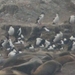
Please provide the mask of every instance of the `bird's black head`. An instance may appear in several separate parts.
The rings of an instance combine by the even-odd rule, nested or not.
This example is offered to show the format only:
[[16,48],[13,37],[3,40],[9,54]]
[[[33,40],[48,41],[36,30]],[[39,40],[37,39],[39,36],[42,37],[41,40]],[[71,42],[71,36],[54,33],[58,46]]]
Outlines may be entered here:
[[9,27],[11,26],[13,25],[9,25]]
[[45,15],[45,13],[43,12],[40,13]]
[[47,26],[42,26],[42,28],[45,28]]

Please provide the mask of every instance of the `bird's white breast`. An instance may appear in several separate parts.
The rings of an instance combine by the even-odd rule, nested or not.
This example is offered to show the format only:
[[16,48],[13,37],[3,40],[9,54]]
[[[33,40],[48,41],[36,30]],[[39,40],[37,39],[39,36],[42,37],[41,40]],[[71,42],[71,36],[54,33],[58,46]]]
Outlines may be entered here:
[[73,15],[71,15],[70,18],[70,23],[74,23],[75,21],[75,16]]
[[15,29],[11,26],[8,31],[9,36],[10,35],[13,35],[15,30],[13,30]]
[[36,38],[36,45],[39,45],[42,39],[40,38]]

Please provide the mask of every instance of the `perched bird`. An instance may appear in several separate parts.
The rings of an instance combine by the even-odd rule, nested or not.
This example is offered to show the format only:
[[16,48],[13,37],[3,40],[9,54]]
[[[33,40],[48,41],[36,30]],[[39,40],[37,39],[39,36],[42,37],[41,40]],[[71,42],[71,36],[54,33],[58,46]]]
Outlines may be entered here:
[[10,26],[8,32],[8,34],[11,35],[9,36],[14,35],[15,30],[13,26]]
[[55,49],[51,46],[49,46],[48,50],[53,50]]
[[59,15],[57,13],[56,16],[53,20],[52,24],[58,24],[59,22]]
[[0,45],[1,48],[6,48],[6,47],[8,44],[9,36],[8,35],[4,37],[7,37],[3,40],[1,40]]
[[46,40],[45,41],[45,48],[46,48],[50,45],[50,41]]
[[20,36],[22,34],[22,30],[20,26],[17,32],[17,35]]
[[42,39],[43,38],[36,38],[36,45],[39,45],[41,43]]
[[64,38],[63,40],[64,42],[67,41],[67,38]]
[[20,44],[24,45],[24,39],[23,41],[21,37],[19,37],[15,42],[15,44]]
[[60,41],[62,45],[64,45],[64,41],[62,40]]
[[49,50],[54,50],[56,47],[56,45],[54,44],[50,45],[46,48]]
[[11,48],[13,47],[8,46],[6,50],[9,52],[13,50],[14,48],[15,50],[15,47]]
[[8,57],[11,57],[15,56],[17,51],[14,49],[10,52],[9,51]]
[[23,40],[24,40],[24,35],[22,33],[20,36],[17,37],[20,38]]
[[54,50],[56,46],[54,44],[52,45],[51,45],[46,49],[50,50]]
[[63,45],[60,49],[60,50],[64,50],[64,49]]
[[19,51],[19,53],[22,53],[22,51]]
[[15,44],[23,44],[24,46],[24,41],[20,38],[19,37],[18,41],[15,42]]
[[54,49],[56,46],[55,44],[52,45]]
[[34,49],[34,46],[32,45],[28,48],[30,49]]
[[36,38],[36,46],[43,47],[47,48],[50,44],[51,43],[47,40],[40,38]]
[[25,39],[22,33],[20,36],[19,34],[16,38],[15,36],[15,41],[14,42],[18,44],[22,43],[22,45]]
[[13,51],[11,50],[15,49],[14,43],[13,45],[11,38],[10,40],[9,38],[7,48],[6,50],[9,51]]
[[70,39],[68,38],[63,38],[64,44],[68,44],[70,41]]
[[8,40],[6,38],[5,40],[1,40],[0,45],[1,49],[2,48],[6,47],[6,45],[8,42]]
[[69,18],[69,22],[70,24],[74,24],[75,22],[75,16],[73,15],[72,14]]
[[71,36],[70,39],[71,40],[75,40],[75,37]]
[[31,49],[29,50],[34,49],[34,46],[31,44],[29,44],[29,45],[24,48],[27,49]]
[[72,46],[71,50],[74,51],[75,49],[75,42],[74,40]]
[[56,49],[61,50],[63,49],[63,45],[61,44],[57,44]]
[[70,51],[71,51],[71,50],[73,46],[73,40],[69,40],[68,45],[68,46],[67,50]]
[[19,48],[16,52],[16,54],[18,54],[22,53],[22,50],[20,49]]
[[63,33],[61,31],[57,34],[56,35],[53,41],[53,42],[57,42],[62,39],[63,35]]
[[10,51],[9,50],[8,57],[12,57],[16,55],[17,54],[18,54],[22,53],[21,49],[17,50],[14,48]]
[[38,47],[43,48],[45,47],[45,46],[43,44]]
[[41,24],[42,19],[44,18],[45,14],[42,12],[40,16],[37,18],[36,22],[37,24]]
[[11,48],[15,47],[14,44],[13,44],[11,39],[7,40],[9,41],[9,44]]
[[42,29],[43,29],[47,32],[51,32],[50,31],[46,26],[43,26]]

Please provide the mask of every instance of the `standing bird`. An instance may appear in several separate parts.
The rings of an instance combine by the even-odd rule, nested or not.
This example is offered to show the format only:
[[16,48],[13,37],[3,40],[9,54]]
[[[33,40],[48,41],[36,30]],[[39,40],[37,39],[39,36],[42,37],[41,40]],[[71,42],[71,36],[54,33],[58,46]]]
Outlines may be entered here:
[[0,48],[6,48],[8,44],[9,36],[8,35],[4,36],[7,37],[3,40],[1,40],[0,44]]
[[15,47],[11,39],[7,40],[9,41],[9,45],[12,49],[13,48]]
[[72,14],[69,18],[69,23],[71,24],[75,23],[75,16],[73,15]]
[[50,45],[50,41],[46,40],[45,41],[45,48],[46,48]]
[[75,52],[75,42],[74,40],[72,46],[71,50],[73,51],[74,50]]
[[11,25],[9,28],[8,33],[10,36],[14,35],[15,30],[13,26]]
[[10,51],[13,49],[15,49],[15,47],[11,39],[8,39],[8,42],[7,49],[5,50]]
[[42,39],[43,38],[36,38],[36,45],[39,45],[41,43]]
[[61,31],[57,34],[56,35],[53,41],[53,42],[57,42],[62,39],[63,35],[63,33]]
[[37,24],[41,24],[42,19],[44,18],[45,14],[42,12],[40,16],[37,18],[36,23]]
[[57,13],[56,16],[53,20],[52,24],[58,24],[59,20],[59,15]]
[[22,30],[20,26],[17,32],[17,35],[20,36],[22,34]]
[[25,37],[22,35],[22,30],[21,26],[18,26],[18,29],[16,29],[15,36],[15,41],[18,40],[19,36],[20,38],[23,37],[21,38]]

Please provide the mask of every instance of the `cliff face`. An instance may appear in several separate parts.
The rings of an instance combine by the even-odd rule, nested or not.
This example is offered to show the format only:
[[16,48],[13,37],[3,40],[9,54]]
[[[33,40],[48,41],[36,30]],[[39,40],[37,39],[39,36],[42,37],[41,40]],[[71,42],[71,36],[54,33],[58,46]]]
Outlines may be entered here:
[[70,0],[0,0],[0,22],[12,23],[10,22],[14,23],[13,22],[15,23],[18,22],[22,23],[21,22],[35,23],[36,18],[40,15],[41,12],[44,12],[45,13],[45,17],[43,22],[46,23],[50,23],[53,19],[53,18],[57,12],[59,14],[61,22],[67,20],[71,14],[74,14],[75,10],[74,11],[75,7],[74,2]]

